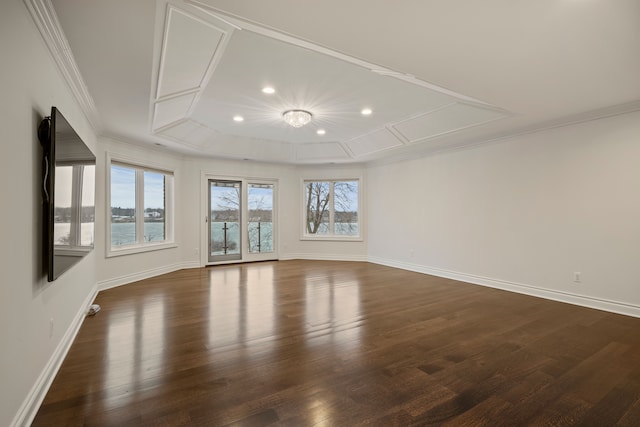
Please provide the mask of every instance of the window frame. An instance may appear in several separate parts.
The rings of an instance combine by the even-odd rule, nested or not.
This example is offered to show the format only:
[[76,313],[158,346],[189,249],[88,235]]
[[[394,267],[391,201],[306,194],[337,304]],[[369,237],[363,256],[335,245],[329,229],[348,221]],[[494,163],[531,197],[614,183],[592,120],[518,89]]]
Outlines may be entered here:
[[[106,257],[112,257],[146,252],[177,247],[174,234],[174,188],[175,174],[173,170],[161,166],[145,164],[121,157],[117,157],[107,153],[106,160],[106,227]],[[136,243],[113,247],[111,239],[112,216],[111,209],[111,166],[117,166],[134,170],[136,175],[135,192],[135,215]],[[157,242],[144,242],[144,172],[150,172],[162,174],[165,178],[165,240]]]
[[[364,220],[363,209],[363,179],[360,175],[356,177],[351,176],[344,178],[301,178],[301,189],[300,193],[301,197],[300,205],[301,211],[300,241],[364,241],[363,224]],[[358,222],[358,235],[335,234],[334,226],[335,210],[334,189],[335,183],[354,181],[358,182],[358,194],[357,198],[358,206],[357,212]],[[306,220],[307,222],[306,191],[306,184],[310,182],[326,182],[330,183],[329,209],[329,227],[330,233],[321,235],[317,235],[307,233]]]

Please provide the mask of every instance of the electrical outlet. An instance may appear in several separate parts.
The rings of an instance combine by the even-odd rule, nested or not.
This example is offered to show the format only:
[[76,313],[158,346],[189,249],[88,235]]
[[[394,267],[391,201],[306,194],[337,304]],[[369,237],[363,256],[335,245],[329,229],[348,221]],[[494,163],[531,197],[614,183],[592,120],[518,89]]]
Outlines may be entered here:
[[49,325],[49,338],[52,338],[53,334],[54,324],[54,319],[52,318],[50,318]]
[[574,272],[573,281],[576,283],[580,283],[581,281],[581,272]]
[[194,253],[195,255],[199,255],[199,248],[194,248]]

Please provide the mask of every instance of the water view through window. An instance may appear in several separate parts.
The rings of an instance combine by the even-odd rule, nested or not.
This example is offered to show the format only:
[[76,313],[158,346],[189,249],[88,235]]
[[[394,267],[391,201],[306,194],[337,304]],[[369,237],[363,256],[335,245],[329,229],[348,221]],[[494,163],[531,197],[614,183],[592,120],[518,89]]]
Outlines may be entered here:
[[305,235],[310,236],[359,236],[359,180],[346,180],[344,181],[306,181],[304,198],[305,202]]
[[[111,165],[111,243],[112,247],[161,242],[167,240],[166,227],[166,183],[167,177],[164,173],[150,171],[119,165]],[[138,201],[137,193],[142,191],[142,201]]]
[[[241,259],[243,252],[242,245],[247,245],[246,250],[249,254],[261,254],[274,252],[274,228],[273,224],[274,184],[236,181],[216,180],[209,180],[209,262]],[[246,230],[242,225],[246,220]]]

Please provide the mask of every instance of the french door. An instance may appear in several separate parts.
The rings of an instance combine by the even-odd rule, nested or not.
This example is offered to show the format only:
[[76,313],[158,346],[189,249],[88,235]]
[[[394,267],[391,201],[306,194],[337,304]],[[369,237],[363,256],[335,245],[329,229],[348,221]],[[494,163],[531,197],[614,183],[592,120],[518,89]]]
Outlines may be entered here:
[[207,218],[207,243],[208,253],[207,262],[212,263],[277,259],[275,239],[276,235],[275,212],[276,188],[274,182],[246,180],[208,179],[207,192],[208,203]]

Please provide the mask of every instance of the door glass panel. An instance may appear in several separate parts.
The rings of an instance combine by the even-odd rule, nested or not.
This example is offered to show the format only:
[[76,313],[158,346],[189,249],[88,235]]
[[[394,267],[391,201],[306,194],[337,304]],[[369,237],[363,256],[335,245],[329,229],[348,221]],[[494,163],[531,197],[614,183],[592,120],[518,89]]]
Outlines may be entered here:
[[238,181],[210,181],[210,216],[209,257],[210,261],[230,259],[241,259],[240,220],[241,222],[241,183]]
[[273,252],[273,184],[263,184],[249,183],[248,188],[248,241],[250,253],[268,253]]

